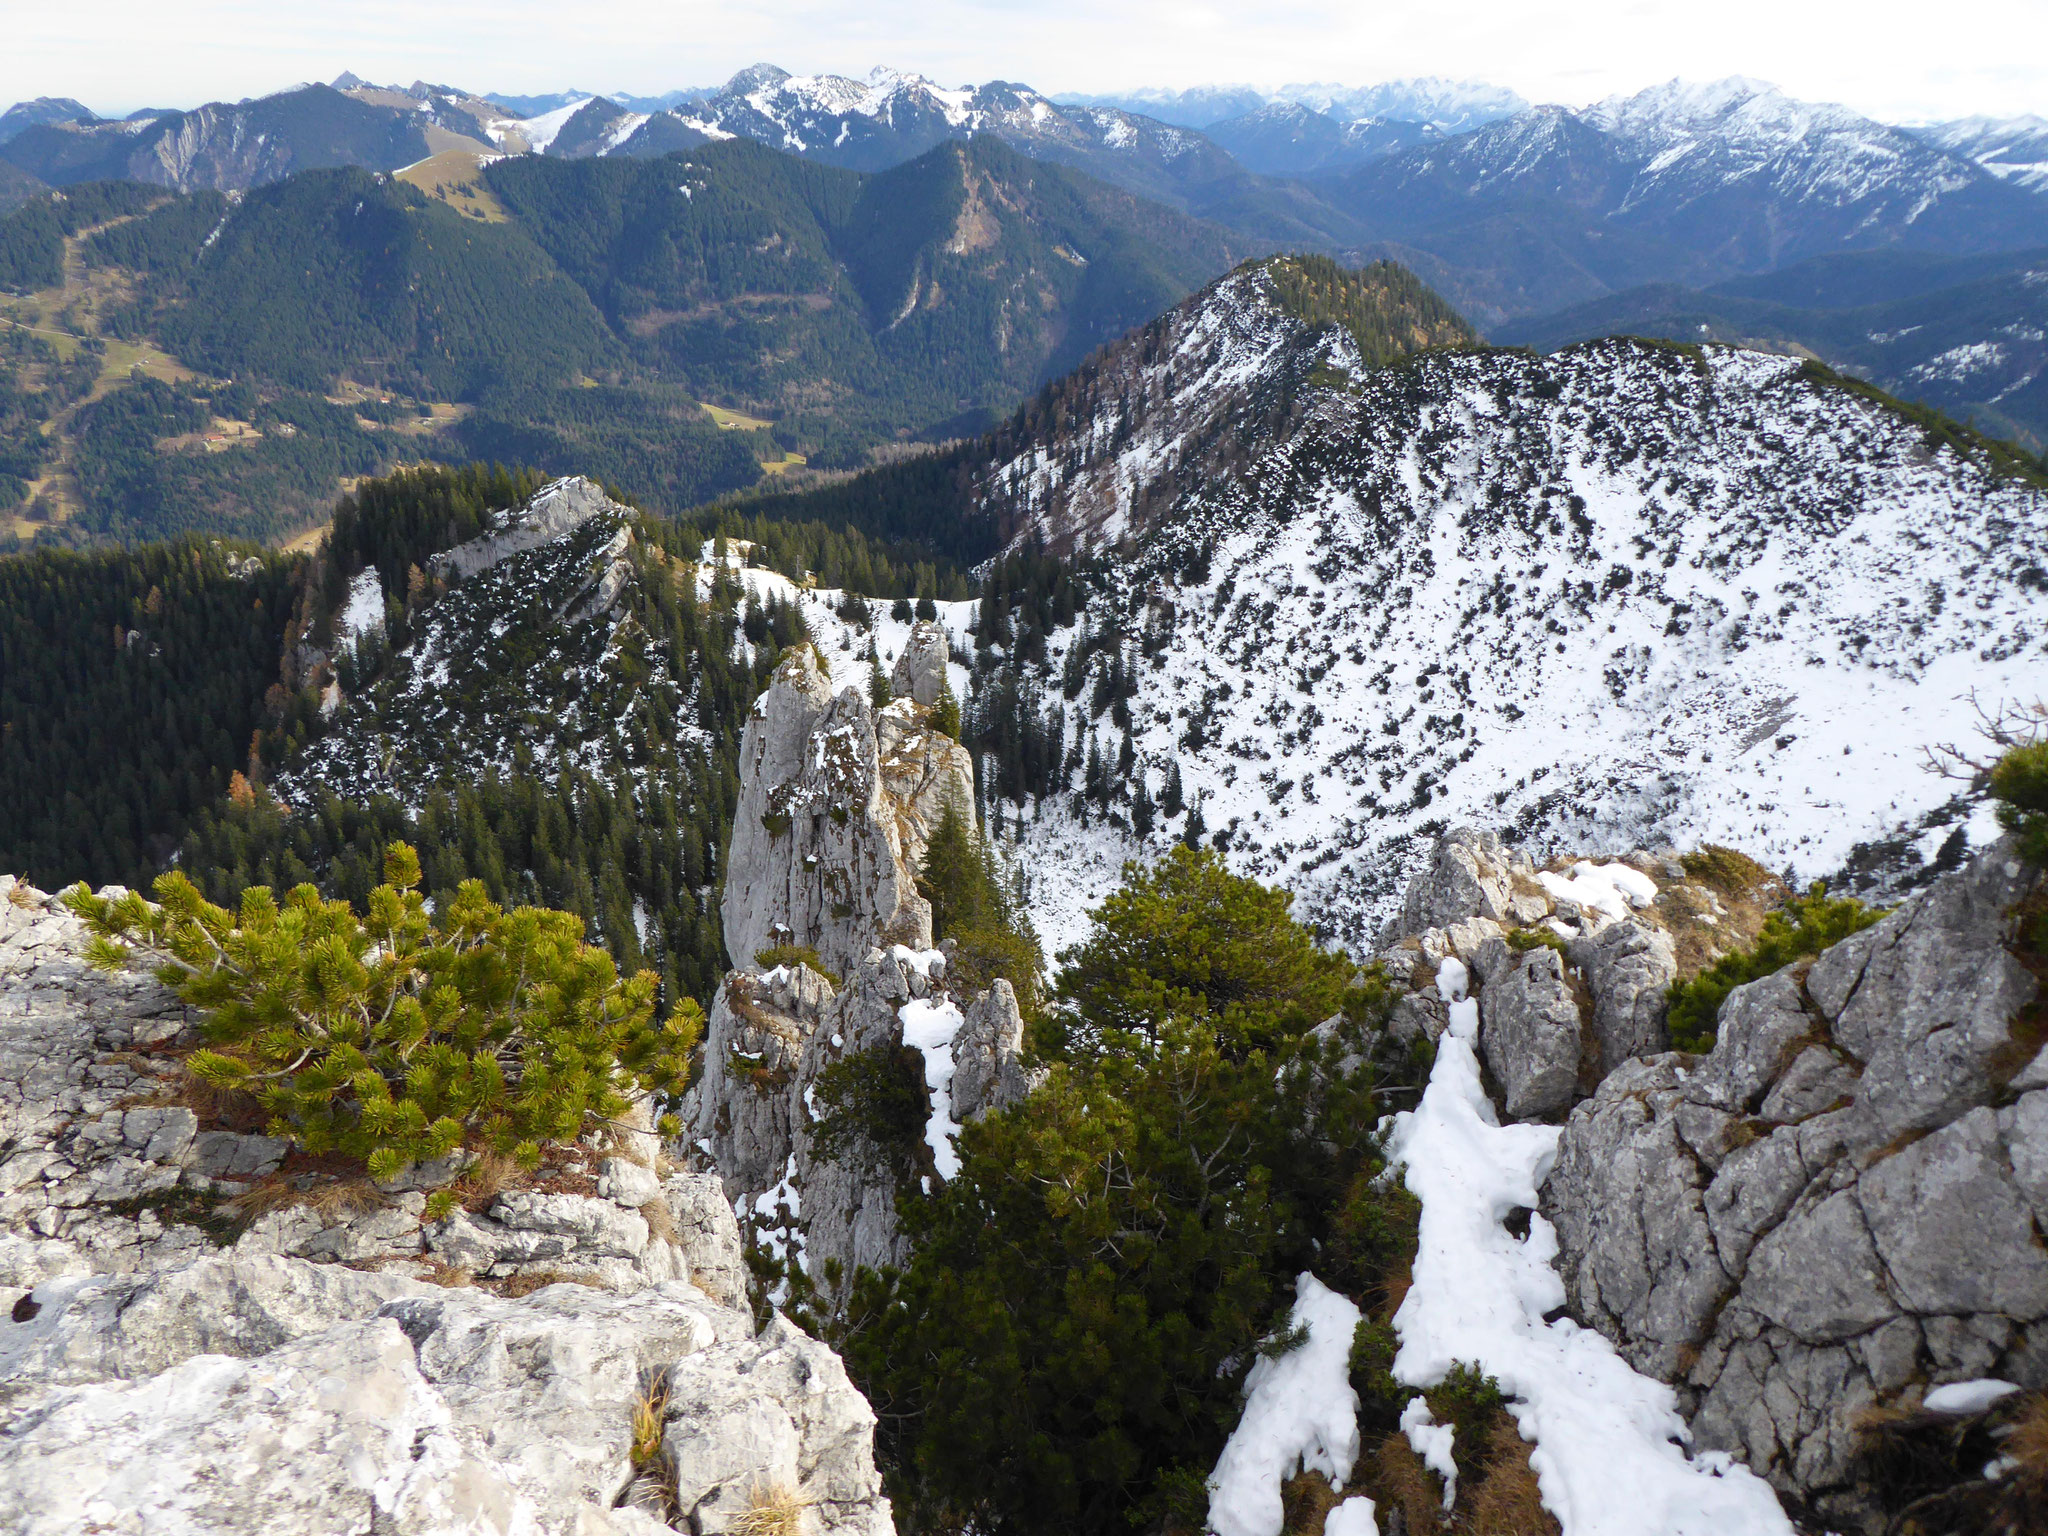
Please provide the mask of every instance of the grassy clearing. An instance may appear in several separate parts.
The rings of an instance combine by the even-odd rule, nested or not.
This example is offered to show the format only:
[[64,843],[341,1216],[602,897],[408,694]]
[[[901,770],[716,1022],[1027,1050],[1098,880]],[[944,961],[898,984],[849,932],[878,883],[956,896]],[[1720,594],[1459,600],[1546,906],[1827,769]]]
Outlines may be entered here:
[[397,179],[443,202],[461,214],[489,223],[506,223],[510,216],[481,176],[481,167],[486,156],[473,150],[448,149],[395,173]]
[[764,430],[774,426],[771,421],[705,402],[698,402],[721,429]]

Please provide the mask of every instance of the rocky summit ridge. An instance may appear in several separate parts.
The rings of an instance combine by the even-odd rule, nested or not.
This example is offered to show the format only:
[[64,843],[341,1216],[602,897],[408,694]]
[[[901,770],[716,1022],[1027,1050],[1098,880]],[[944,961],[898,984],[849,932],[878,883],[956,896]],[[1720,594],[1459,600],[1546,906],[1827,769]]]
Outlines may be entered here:
[[[651,1133],[629,1131],[492,1194],[473,1168],[415,1167],[386,1184],[344,1183],[248,1127],[225,1125],[180,1070],[194,1018],[155,980],[89,968],[84,925],[52,898],[0,876],[0,1285],[14,1293],[0,1351],[0,1526],[32,1536],[108,1528],[323,1534],[337,1530],[647,1536],[680,1519],[697,1531],[730,1532],[771,1493],[801,1512],[802,1530],[880,1536],[894,1529],[872,1457],[873,1415],[831,1351],[779,1318],[755,1326],[738,1231],[716,1180],[668,1167]],[[465,1203],[442,1221],[424,1220],[425,1189],[457,1181]]]

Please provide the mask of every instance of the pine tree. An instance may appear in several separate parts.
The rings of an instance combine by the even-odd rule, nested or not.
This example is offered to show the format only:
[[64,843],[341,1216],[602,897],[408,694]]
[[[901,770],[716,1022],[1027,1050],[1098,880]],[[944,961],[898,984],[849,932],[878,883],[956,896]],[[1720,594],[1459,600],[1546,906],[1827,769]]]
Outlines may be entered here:
[[1143,774],[1137,778],[1131,804],[1131,815],[1133,830],[1141,840],[1150,837],[1155,825],[1154,805]]
[[1161,804],[1165,815],[1170,818],[1179,816],[1184,808],[1184,792],[1177,759],[1170,764]]
[[933,708],[929,723],[932,729],[958,740],[961,733],[961,712],[959,703],[950,686],[950,680],[942,678],[940,691]]
[[887,706],[892,700],[893,695],[890,680],[881,668],[878,656],[870,650],[868,688],[872,706],[878,710]]
[[1206,829],[1206,825],[1199,798],[1189,809],[1187,820],[1183,832],[1182,843],[1191,850],[1200,848]]

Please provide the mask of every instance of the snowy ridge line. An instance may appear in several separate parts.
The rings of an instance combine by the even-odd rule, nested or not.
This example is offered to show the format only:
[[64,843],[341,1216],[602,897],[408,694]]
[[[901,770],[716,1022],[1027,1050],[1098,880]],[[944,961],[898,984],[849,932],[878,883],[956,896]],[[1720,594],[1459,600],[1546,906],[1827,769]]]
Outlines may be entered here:
[[[1468,996],[1465,968],[1450,960],[1438,980],[1451,1014],[1420,1106],[1396,1116],[1389,1156],[1423,1206],[1412,1287],[1393,1321],[1400,1342],[1393,1373],[1405,1386],[1432,1387],[1461,1361],[1497,1379],[1530,1453],[1544,1505],[1557,1517],[1565,1536],[1792,1536],[1792,1528],[1769,1485],[1719,1452],[1689,1458],[1683,1447],[1688,1435],[1672,1388],[1632,1370],[1603,1336],[1565,1319],[1544,1321],[1565,1306],[1565,1288],[1551,1264],[1558,1249],[1554,1229],[1533,1207],[1557,1153],[1558,1127],[1499,1123],[1482,1084],[1476,1055],[1480,1005]],[[1517,1240],[1503,1223],[1517,1209],[1531,1210],[1529,1237]]]
[[[1116,629],[1138,694],[1129,703],[1135,760],[1155,797],[1174,763],[1238,870],[1296,890],[1303,913],[1353,949],[1366,949],[1435,830],[1464,822],[1500,825],[1535,857],[1721,842],[1805,881],[1842,871],[1859,844],[1899,837],[1923,866],[1961,829],[1974,846],[1993,835],[1989,819],[1920,767],[1923,747],[1972,735],[1971,690],[1996,701],[2033,698],[2048,660],[2048,496],[1959,457],[1880,405],[1803,377],[1796,361],[1712,346],[1695,356],[1629,342],[1592,343],[1541,359],[1501,352],[1435,354],[1311,394],[1301,425],[1182,494],[1138,499],[1210,424],[1247,417],[1297,359],[1253,285],[1232,278],[1210,291],[1128,389],[1148,402],[1117,441],[1113,398],[1065,439],[991,471],[990,483],[1030,508],[1022,536],[1098,547],[1129,537],[1137,548],[1101,565],[1081,623],[1047,636],[1047,663],[1023,670],[1022,694],[1043,715],[1064,703],[1069,755],[1119,733],[1060,692],[1065,659],[1086,630]],[[1124,858],[1154,856],[1182,826],[1164,825],[1150,849],[1060,795],[1026,808],[1024,833],[1040,931],[1053,951],[1079,937],[1086,908],[1112,888]]]

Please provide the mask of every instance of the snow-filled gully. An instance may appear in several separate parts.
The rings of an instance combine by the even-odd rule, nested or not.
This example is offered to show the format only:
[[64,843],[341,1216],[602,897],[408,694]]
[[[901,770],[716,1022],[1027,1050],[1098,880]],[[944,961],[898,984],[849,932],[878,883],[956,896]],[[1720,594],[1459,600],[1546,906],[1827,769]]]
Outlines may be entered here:
[[[1462,1361],[1497,1379],[1530,1452],[1542,1499],[1567,1536],[1791,1536],[1792,1528],[1768,1484],[1721,1453],[1686,1454],[1686,1430],[1671,1387],[1633,1371],[1604,1337],[1567,1319],[1545,1321],[1567,1298],[1552,1263],[1557,1247],[1554,1230],[1533,1208],[1557,1153],[1558,1127],[1499,1123],[1483,1087],[1476,1051],[1480,1013],[1462,963],[1444,962],[1437,981],[1450,1016],[1422,1102],[1395,1118],[1391,1158],[1423,1206],[1412,1285],[1393,1322],[1400,1342],[1393,1374],[1420,1394]],[[1357,1403],[1344,1369],[1357,1309],[1304,1272],[1290,1324],[1308,1330],[1307,1342],[1277,1360],[1261,1360],[1248,1378],[1246,1409],[1210,1480],[1210,1528],[1218,1536],[1280,1536],[1280,1483],[1300,1468],[1321,1471],[1341,1488],[1358,1454]],[[1435,1426],[1419,1394],[1401,1424],[1424,1461],[1453,1484],[1458,1449],[1449,1426]],[[1325,1530],[1333,1536],[1378,1536],[1372,1501],[1355,1495],[1333,1510]],[[1528,1237],[1517,1240],[1503,1223],[1516,1209],[1530,1210]]]
[[[1791,1527],[1767,1483],[1718,1452],[1689,1457],[1682,1445],[1687,1433],[1671,1387],[1633,1371],[1603,1336],[1565,1319],[1544,1320],[1566,1302],[1564,1286],[1551,1263],[1558,1248],[1552,1226],[1531,1208],[1555,1158],[1560,1130],[1550,1126],[1499,1123],[1483,1088],[1476,1051],[1480,1014],[1464,966],[1451,959],[1440,970],[1438,984],[1451,1016],[1420,1106],[1397,1117],[1391,1154],[1423,1208],[1412,1286],[1393,1322],[1400,1341],[1393,1374],[1406,1386],[1433,1386],[1459,1361],[1476,1365],[1498,1381],[1525,1441],[1544,1502],[1568,1536],[1790,1536]],[[1503,1222],[1516,1209],[1531,1209],[1528,1237],[1515,1239]]]

